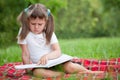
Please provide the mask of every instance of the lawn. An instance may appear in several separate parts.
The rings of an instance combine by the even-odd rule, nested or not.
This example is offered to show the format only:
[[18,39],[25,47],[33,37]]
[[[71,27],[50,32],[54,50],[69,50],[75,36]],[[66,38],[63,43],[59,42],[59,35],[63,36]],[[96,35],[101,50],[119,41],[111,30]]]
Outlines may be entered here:
[[88,38],[86,39],[78,39],[64,40],[60,40],[60,44],[63,52],[67,54],[81,58],[89,58],[104,59],[102,58],[106,59],[118,57],[120,57],[120,38]]
[[[59,39],[59,41],[61,48],[62,52],[76,57],[83,58],[89,58],[102,59],[106,59],[120,57],[120,38],[81,38],[77,39]],[[4,63],[15,62],[20,62],[21,60],[21,51],[18,45],[16,44],[11,46],[10,46],[4,49],[2,48],[0,48],[0,65],[3,65]]]

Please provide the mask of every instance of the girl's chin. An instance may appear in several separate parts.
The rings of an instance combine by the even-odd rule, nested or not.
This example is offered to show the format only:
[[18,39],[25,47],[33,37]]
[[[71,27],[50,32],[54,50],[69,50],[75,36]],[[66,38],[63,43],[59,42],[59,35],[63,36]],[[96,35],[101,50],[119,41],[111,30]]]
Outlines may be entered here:
[[32,32],[35,34],[40,34],[42,32]]

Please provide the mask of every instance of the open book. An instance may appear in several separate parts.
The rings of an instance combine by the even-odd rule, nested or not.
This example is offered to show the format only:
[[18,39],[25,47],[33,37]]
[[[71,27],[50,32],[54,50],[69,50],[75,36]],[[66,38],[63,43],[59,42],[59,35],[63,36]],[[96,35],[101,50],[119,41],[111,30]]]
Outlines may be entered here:
[[39,68],[37,67],[46,68],[53,67],[53,66],[63,63],[72,59],[74,58],[70,56],[65,54],[62,54],[60,57],[52,60],[48,60],[47,64],[43,65],[39,64],[41,65],[33,64],[29,64],[21,65],[17,65],[16,64],[15,69],[20,69],[33,68]]

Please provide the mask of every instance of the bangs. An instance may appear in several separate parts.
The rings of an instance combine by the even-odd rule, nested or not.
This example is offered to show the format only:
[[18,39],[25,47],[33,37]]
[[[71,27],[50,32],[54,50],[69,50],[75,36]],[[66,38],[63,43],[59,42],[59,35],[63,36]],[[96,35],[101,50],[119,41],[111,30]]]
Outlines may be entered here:
[[30,18],[34,18],[34,19],[38,17],[38,18],[42,19],[45,18],[46,20],[47,16],[45,15],[46,13],[39,9],[34,9],[31,14],[30,17]]

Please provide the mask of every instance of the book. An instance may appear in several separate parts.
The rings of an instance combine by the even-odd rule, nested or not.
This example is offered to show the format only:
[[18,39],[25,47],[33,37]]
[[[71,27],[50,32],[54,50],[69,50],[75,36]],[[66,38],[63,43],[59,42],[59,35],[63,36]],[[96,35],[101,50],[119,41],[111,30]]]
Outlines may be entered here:
[[52,60],[48,60],[47,64],[44,65],[40,64],[41,65],[35,64],[31,64],[19,65],[15,65],[15,69],[21,69],[34,68],[49,68],[57,65],[63,63],[72,59],[73,59],[73,57],[65,54],[62,54],[61,56],[57,58]]

